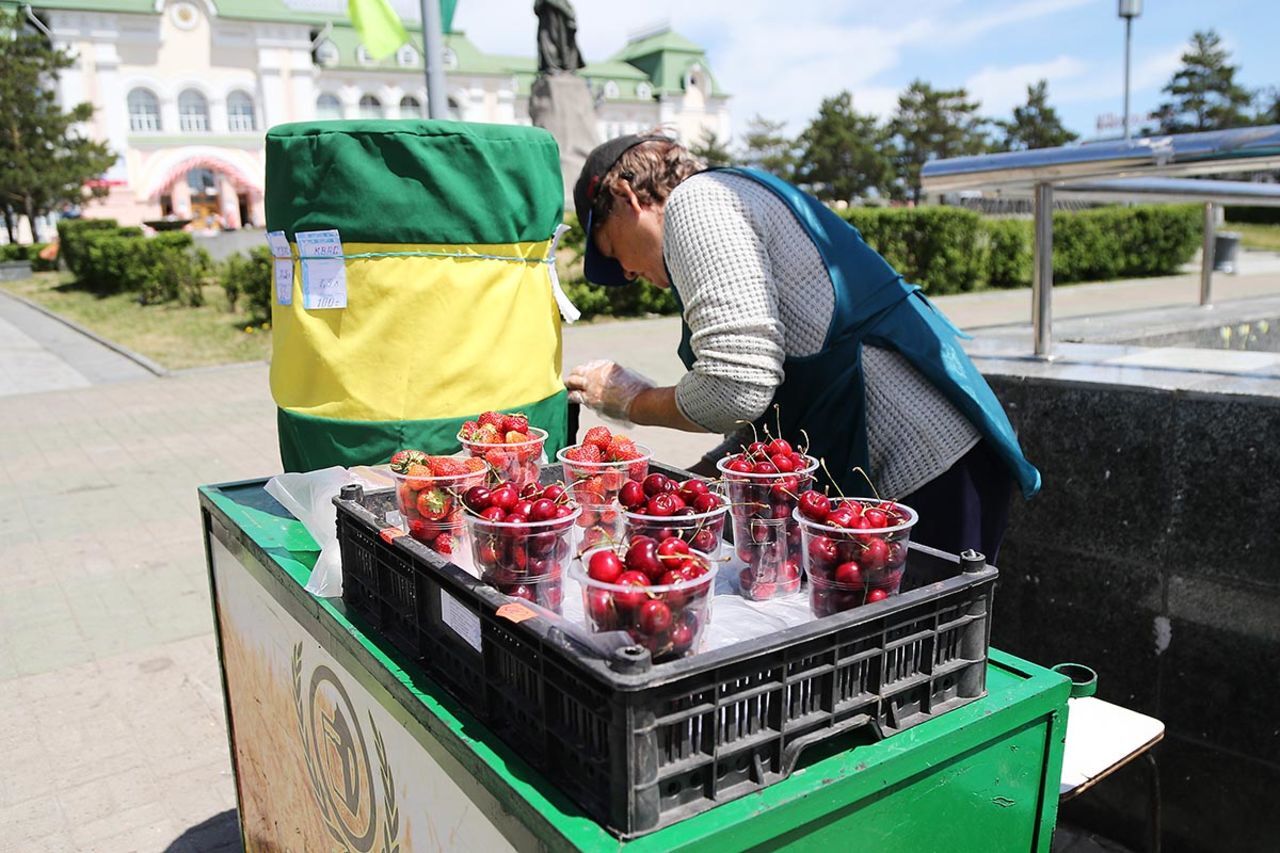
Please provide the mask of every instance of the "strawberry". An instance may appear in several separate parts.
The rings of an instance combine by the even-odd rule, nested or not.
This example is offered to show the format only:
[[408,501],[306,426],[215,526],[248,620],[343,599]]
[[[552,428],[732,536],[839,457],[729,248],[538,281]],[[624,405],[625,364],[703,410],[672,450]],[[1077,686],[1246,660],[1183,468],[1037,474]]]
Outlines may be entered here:
[[464,422],[459,431],[459,436],[463,439],[470,440],[472,435],[479,427],[478,421],[469,420]]
[[447,517],[453,510],[453,499],[446,490],[433,488],[422,491],[418,496],[417,509],[422,518],[429,521],[438,521]]
[[505,416],[501,413],[494,411],[488,411],[481,414],[478,419],[479,426],[492,425],[497,430],[502,429],[503,421]]
[[423,451],[414,449],[403,449],[394,453],[390,460],[390,469],[396,473],[403,474],[407,473],[408,468],[410,464],[423,464],[427,457]]
[[406,482],[409,488],[416,490],[426,489],[431,487],[430,479],[432,475],[431,470],[426,464],[411,463],[408,467],[405,473],[408,478]]
[[516,413],[505,416],[500,429],[504,432],[516,432],[527,433],[529,430],[529,425],[527,417],[521,413]]
[[588,463],[597,463],[601,462],[603,458],[600,449],[596,445],[590,444],[584,444],[567,449],[564,454],[565,458],[573,462]]
[[481,425],[472,435],[470,441],[482,444],[493,444],[502,443],[500,434],[497,427],[490,423]]
[[430,458],[430,466],[434,475],[438,477],[455,477],[464,475],[468,472],[461,460],[451,457],[438,456]]
[[623,461],[636,458],[639,454],[632,440],[622,435],[614,435],[603,453],[604,458],[609,461]]
[[504,440],[506,444],[515,444],[527,442],[529,440],[529,436],[523,432],[515,431],[509,431],[505,433]]
[[603,453],[608,447],[612,437],[610,430],[604,426],[597,426],[589,429],[586,434],[582,443],[585,445],[594,445]]
[[483,460],[475,457],[469,457],[462,460],[463,465],[467,473],[475,473],[485,470],[485,464]]
[[432,542],[430,547],[438,553],[445,555],[452,555],[456,543],[454,535],[449,532],[443,532],[436,536]]
[[503,470],[508,463],[509,457],[506,451],[498,449],[493,449],[486,452],[484,456],[484,461],[497,471]]

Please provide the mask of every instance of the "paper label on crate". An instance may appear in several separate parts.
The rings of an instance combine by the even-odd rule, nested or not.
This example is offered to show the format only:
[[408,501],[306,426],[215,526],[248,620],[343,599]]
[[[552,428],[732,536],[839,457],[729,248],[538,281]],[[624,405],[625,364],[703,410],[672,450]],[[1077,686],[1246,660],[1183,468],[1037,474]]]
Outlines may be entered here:
[[279,305],[291,305],[292,298],[294,267],[292,259],[286,258],[277,258],[273,261],[275,289],[277,301]]
[[506,619],[516,624],[537,617],[536,612],[524,605],[516,603],[512,603],[503,605],[497,609],[496,616]]
[[291,258],[291,252],[288,240],[285,231],[275,231],[266,233],[266,239],[273,258]]
[[390,544],[396,539],[407,535],[405,531],[398,527],[390,526],[379,531],[379,535],[382,540],[388,544]]
[[479,616],[463,605],[441,588],[440,593],[440,601],[441,615],[443,622],[478,652],[482,652],[481,622]]
[[339,233],[335,228],[323,231],[299,232],[295,235],[301,261],[301,270],[303,297],[303,306],[306,310],[344,308],[347,304],[347,291],[343,251]]

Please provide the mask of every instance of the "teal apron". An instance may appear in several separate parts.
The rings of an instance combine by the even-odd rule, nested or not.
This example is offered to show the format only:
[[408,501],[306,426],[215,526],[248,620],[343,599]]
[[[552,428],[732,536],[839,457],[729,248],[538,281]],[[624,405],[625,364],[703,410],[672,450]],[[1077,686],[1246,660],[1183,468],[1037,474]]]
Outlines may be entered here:
[[[937,388],[976,428],[1008,468],[1027,499],[1040,490],[1040,473],[1024,458],[1013,429],[996,396],[959,344],[960,332],[928,301],[920,287],[904,283],[902,276],[864,242],[859,232],[820,202],[772,175],[749,169],[733,168],[720,170],[751,179],[773,192],[792,211],[819,251],[834,286],[834,311],[821,351],[809,356],[788,356],[784,362],[785,379],[776,389],[773,403],[757,423],[758,430],[780,418],[783,435],[794,443],[802,441],[801,430],[810,438],[809,453],[823,459],[844,494],[865,495],[871,490],[854,467],[870,472],[867,443],[864,380],[861,357],[863,343],[897,351]],[[691,331],[682,316],[682,333],[678,354],[690,371],[696,360],[691,344]]]

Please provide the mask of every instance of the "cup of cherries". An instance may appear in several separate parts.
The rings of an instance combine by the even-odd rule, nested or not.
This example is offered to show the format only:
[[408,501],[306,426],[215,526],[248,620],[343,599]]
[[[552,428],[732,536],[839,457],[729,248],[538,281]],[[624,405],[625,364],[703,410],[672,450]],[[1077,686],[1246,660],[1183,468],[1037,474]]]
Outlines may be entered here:
[[647,536],[661,542],[674,536],[689,544],[692,550],[712,555],[718,554],[723,537],[728,505],[724,497],[707,481],[696,478],[678,481],[664,474],[655,472],[649,474],[641,480],[630,479],[621,486],[618,499],[623,509],[625,533],[628,538]]
[[683,539],[672,537],[660,542],[649,536],[637,536],[618,547],[608,545],[588,550],[570,570],[582,586],[587,625],[596,633],[625,630],[635,643],[648,649],[655,663],[695,653],[709,621],[711,595],[715,574],[711,558],[692,550]]
[[462,499],[467,512],[465,518],[475,566],[483,580],[508,595],[529,600],[559,613],[561,607],[563,572],[573,558],[573,530],[581,511],[562,484],[542,485],[533,481],[518,487],[510,481],[500,481],[492,487],[477,485],[466,491]]
[[898,593],[903,577],[911,531],[918,518],[917,513],[906,505],[888,500],[857,498],[830,498],[820,491],[810,490],[800,494],[794,518],[801,530],[804,565],[809,581],[811,611],[821,617],[885,599]]
[[392,455],[389,468],[396,481],[396,500],[405,528],[412,537],[443,556],[452,557],[462,548],[461,539],[464,531],[462,495],[470,488],[483,483],[488,472],[484,460],[431,455],[416,449],[403,449]]
[[737,556],[747,564],[736,578],[741,594],[753,600],[764,600],[798,591],[801,585],[802,555],[800,526],[792,517],[801,493],[811,489],[819,462],[780,437],[766,442],[755,440],[740,453],[727,455],[717,463],[729,501]]

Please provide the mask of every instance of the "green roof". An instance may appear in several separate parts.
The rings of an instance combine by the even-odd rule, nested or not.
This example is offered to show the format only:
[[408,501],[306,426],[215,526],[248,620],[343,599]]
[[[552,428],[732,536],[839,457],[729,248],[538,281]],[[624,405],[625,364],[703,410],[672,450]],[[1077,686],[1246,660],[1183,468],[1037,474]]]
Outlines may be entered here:
[[725,95],[709,70],[704,49],[672,29],[667,28],[630,41],[610,60],[633,65],[649,77],[657,91],[664,94],[677,94],[683,91],[685,75],[692,66],[699,65],[711,83],[711,94],[717,96]]

